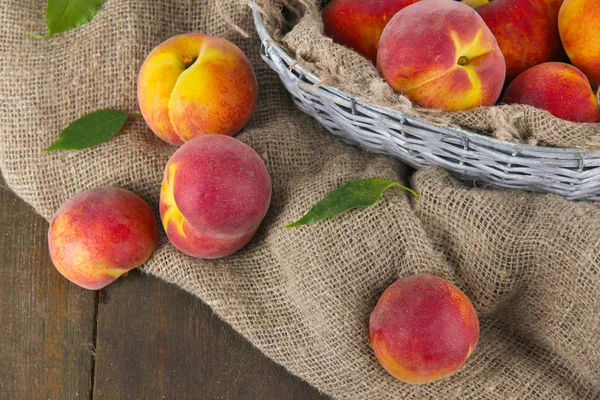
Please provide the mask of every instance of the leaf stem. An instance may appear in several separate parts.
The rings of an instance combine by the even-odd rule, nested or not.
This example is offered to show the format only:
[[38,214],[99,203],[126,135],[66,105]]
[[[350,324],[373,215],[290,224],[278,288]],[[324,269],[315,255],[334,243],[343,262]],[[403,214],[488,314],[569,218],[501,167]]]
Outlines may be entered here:
[[393,186],[398,187],[414,195],[416,199],[419,199],[419,194],[415,191],[411,189],[396,182],[394,182],[395,184],[391,186]]
[[38,39],[45,39],[49,38],[53,36],[51,33],[49,33],[46,35],[42,35],[32,32],[27,32],[27,36],[28,35],[33,38]]

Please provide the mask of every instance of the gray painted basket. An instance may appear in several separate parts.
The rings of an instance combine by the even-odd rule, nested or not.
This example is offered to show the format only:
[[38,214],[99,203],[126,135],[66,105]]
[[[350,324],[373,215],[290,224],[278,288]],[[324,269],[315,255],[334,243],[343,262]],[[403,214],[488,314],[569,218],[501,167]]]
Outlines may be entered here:
[[507,142],[461,129],[436,126],[395,110],[370,104],[332,86],[320,85],[320,78],[300,65],[280,46],[271,37],[253,0],[248,2],[252,9],[256,28],[262,42],[261,54],[266,63],[279,74],[281,80],[292,96],[297,107],[317,120],[328,130],[348,144],[356,145],[372,152],[390,155],[416,168],[431,166],[441,166],[463,180],[476,181],[499,187],[553,193],[572,200],[600,200],[600,156],[576,149],[539,147]]

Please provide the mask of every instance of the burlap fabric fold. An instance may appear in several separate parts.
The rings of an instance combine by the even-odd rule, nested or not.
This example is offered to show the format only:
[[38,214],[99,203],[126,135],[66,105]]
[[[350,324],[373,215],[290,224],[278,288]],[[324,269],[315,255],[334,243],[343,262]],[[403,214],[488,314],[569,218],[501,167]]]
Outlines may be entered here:
[[[560,147],[573,147],[595,152],[600,150],[600,123],[575,123],[556,118],[546,111],[523,105],[505,105],[490,107],[482,107],[464,112],[448,113],[423,108],[413,105],[406,97],[394,92],[390,86],[383,80],[374,64],[350,49],[335,43],[323,33],[323,27],[318,0],[256,0],[259,4],[274,38],[296,58],[297,62],[318,75],[324,83],[338,87],[368,102],[397,109],[405,113],[436,124],[460,127],[486,134],[505,140],[536,145],[546,145]],[[293,26],[286,22],[291,16],[294,20]],[[281,19],[282,13],[288,19]]]
[[[463,185],[439,169],[426,169],[411,176],[404,166],[390,158],[371,155],[341,143],[313,120],[297,111],[274,73],[262,63],[249,9],[240,1],[108,0],[90,25],[48,40],[34,40],[25,34],[29,31],[43,32],[44,0],[5,0],[0,3],[0,167],[8,185],[47,219],[71,195],[99,185],[116,185],[133,190],[149,202],[156,211],[164,165],[175,149],[155,137],[141,119],[128,123],[118,136],[90,150],[47,153],[42,150],[54,141],[61,129],[77,117],[100,108],[117,108],[137,113],[136,76],[143,59],[154,46],[177,33],[199,31],[222,36],[237,43],[252,60],[260,86],[259,106],[249,125],[237,136],[262,155],[274,181],[271,209],[256,237],[238,254],[216,261],[202,261],[185,256],[168,243],[163,232],[157,251],[143,270],[194,293],[211,306],[216,313],[271,358],[335,399],[600,399],[600,207],[595,204],[568,202],[549,195],[534,195],[516,191],[482,190]],[[423,271],[445,276],[465,291],[479,313],[482,332],[478,348],[461,371],[449,379],[428,385],[410,386],[394,380],[378,364],[368,343],[368,316],[382,291],[398,277]],[[349,179],[375,176],[398,180],[412,186],[422,195],[417,201],[398,189],[389,190],[375,207],[351,212],[313,226],[285,230],[280,227],[298,217],[326,193]]]

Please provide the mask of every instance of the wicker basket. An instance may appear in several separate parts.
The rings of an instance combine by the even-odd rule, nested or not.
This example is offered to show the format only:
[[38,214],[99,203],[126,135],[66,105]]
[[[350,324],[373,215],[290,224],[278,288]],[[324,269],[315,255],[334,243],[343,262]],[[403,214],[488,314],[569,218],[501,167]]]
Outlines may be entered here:
[[292,96],[297,107],[317,120],[327,129],[348,144],[357,145],[369,151],[393,156],[416,168],[434,165],[443,167],[459,178],[499,187],[553,193],[572,200],[600,200],[600,156],[575,149],[540,147],[511,143],[461,129],[436,126],[395,110],[366,103],[339,89],[326,85],[318,85],[320,77],[302,67],[271,37],[253,0],[249,0],[255,24],[262,43],[261,54],[266,63],[279,74],[281,80]]

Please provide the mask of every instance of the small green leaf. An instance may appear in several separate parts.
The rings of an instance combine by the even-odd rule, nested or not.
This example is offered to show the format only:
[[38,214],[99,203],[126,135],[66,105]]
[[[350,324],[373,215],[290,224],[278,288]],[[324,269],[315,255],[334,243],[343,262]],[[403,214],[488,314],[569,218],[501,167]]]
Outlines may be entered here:
[[40,38],[48,38],[56,34],[71,30],[80,26],[88,22],[94,17],[105,1],[106,0],[48,0],[47,5],[45,18],[49,33],[45,36],[33,33],[29,33],[31,37]]
[[103,143],[118,133],[127,119],[129,115],[123,111],[115,110],[99,110],[86,115],[76,120],[63,130],[59,138],[45,151],[85,149]]
[[324,219],[338,216],[347,211],[354,208],[371,206],[376,203],[387,189],[393,187],[399,187],[413,194],[418,198],[418,194],[411,189],[401,185],[399,183],[379,178],[367,178],[348,182],[339,187],[325,197],[309,210],[310,211],[297,221],[283,227],[288,228],[315,223]]

